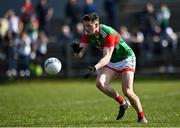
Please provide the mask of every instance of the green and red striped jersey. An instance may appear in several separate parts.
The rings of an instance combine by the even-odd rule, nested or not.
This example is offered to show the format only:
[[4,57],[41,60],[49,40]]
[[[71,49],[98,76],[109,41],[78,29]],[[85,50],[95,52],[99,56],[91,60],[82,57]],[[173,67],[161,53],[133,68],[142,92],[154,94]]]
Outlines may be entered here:
[[83,34],[82,39],[82,43],[89,44],[93,45],[100,50],[101,50],[105,47],[114,47],[114,49],[110,62],[118,62],[123,60],[130,56],[134,56],[133,50],[124,42],[122,38],[117,31],[110,27],[103,24],[100,24],[100,29],[99,33],[91,35],[87,35],[86,33]]

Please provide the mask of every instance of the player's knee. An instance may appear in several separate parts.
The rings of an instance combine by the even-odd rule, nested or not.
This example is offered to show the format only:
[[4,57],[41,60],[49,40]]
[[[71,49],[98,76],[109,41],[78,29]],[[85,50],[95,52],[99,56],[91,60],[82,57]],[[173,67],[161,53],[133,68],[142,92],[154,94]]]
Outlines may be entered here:
[[96,87],[100,89],[103,88],[104,88],[105,84],[104,81],[103,81],[99,79],[99,80],[96,81]]
[[135,94],[134,93],[132,90],[128,89],[127,89],[123,91],[125,96],[127,97],[131,97]]

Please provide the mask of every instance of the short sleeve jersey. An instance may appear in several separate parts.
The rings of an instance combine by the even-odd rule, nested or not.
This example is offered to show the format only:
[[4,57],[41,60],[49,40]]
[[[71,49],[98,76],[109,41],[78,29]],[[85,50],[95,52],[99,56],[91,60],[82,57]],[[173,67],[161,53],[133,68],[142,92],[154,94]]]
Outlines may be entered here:
[[110,27],[103,24],[100,24],[100,30],[98,34],[91,35],[87,35],[86,33],[83,34],[81,43],[89,44],[93,45],[100,50],[103,50],[104,47],[114,47],[114,49],[110,62],[114,62],[113,63],[121,61],[129,57],[130,56],[134,56],[134,54],[131,48],[124,42],[122,38],[117,31]]

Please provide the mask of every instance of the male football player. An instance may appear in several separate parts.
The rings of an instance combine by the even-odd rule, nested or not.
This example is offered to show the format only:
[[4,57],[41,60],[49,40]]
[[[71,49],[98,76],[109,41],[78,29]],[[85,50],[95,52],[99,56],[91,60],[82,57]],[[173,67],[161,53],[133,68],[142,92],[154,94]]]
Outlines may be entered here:
[[[87,78],[92,75],[94,75],[97,70],[101,71],[100,72],[97,77],[96,81],[96,85],[98,89],[108,96],[109,96],[116,100],[119,104],[119,112],[117,118],[117,120],[121,119],[124,116],[125,112],[130,105],[130,102],[132,106],[133,106],[137,113],[138,119],[137,121],[141,123],[146,123],[148,122],[145,117],[140,101],[137,95],[134,93],[133,89],[134,71],[135,73],[136,58],[132,50],[123,40],[119,33],[112,28],[103,24],[100,24],[98,15],[94,13],[89,13],[91,14],[85,14],[82,18],[82,22],[84,26],[84,32],[82,36],[82,41],[80,44],[74,43],[71,46],[74,52],[75,57],[77,58],[81,58],[84,54],[87,49],[88,45],[93,45],[101,51],[103,52],[103,56],[99,61],[98,63],[92,66],[88,67],[88,72],[85,76],[85,78]],[[118,94],[110,84],[111,80],[117,76],[121,76],[122,82],[122,90],[124,94],[129,100],[129,101],[125,100],[123,97]]]

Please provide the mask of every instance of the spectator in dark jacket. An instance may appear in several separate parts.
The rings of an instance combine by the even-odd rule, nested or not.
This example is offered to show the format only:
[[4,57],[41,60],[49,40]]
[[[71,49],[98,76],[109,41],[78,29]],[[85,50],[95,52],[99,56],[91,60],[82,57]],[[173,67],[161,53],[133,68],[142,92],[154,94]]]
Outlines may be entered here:
[[79,6],[78,5],[78,1],[76,0],[69,0],[66,5],[65,8],[65,12],[67,19],[67,23],[72,25],[69,27],[73,28],[76,23],[80,20],[81,13],[79,12],[81,11]]
[[47,32],[47,25],[48,21],[52,18],[53,14],[53,8],[50,8],[47,2],[47,0],[40,0],[40,3],[37,5],[36,10],[37,16],[39,20],[39,24],[40,22],[39,26],[39,30],[41,30]]

